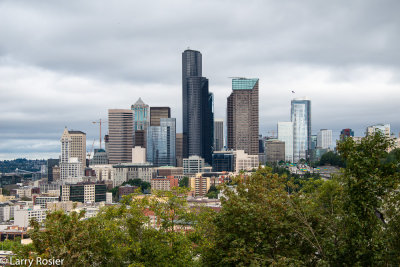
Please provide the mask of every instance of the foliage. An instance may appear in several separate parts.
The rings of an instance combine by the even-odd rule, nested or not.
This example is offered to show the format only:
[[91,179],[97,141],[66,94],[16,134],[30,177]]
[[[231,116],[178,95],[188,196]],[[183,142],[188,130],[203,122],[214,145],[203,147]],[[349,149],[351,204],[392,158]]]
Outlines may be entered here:
[[9,173],[14,172],[16,168],[23,170],[37,172],[35,171],[40,171],[41,167],[41,165],[45,165],[47,164],[46,160],[30,160],[23,158],[18,158],[20,159],[8,160],[0,161],[0,173]]
[[2,194],[6,196],[9,196],[10,194],[10,192],[7,188],[3,187],[2,190]]
[[338,150],[346,165],[342,173],[327,181],[307,173],[303,177],[290,175],[286,169],[277,167],[260,168],[250,176],[241,173],[228,184],[209,190],[209,194],[222,190],[221,207],[219,213],[201,206],[189,208],[186,200],[187,188],[175,188],[170,192],[156,192],[151,196],[133,195],[124,197],[121,205],[104,208],[97,217],[83,220],[84,214],[56,212],[49,214],[42,229],[41,224],[32,221],[33,229],[30,233],[33,245],[14,248],[19,257],[32,258],[38,256],[49,258],[65,258],[65,266],[400,266],[400,214],[399,165],[398,150],[388,153],[391,142],[379,133],[355,143],[350,137],[338,145]]
[[211,199],[217,199],[218,197],[219,191],[215,185],[211,185],[210,188],[207,193],[206,196],[207,197]]
[[182,178],[179,182],[179,187],[189,187],[189,178],[186,176]]
[[143,192],[148,189],[150,189],[151,185],[150,183],[137,178],[138,179],[132,179],[125,182],[121,185],[128,185],[137,186],[141,188],[142,192]]
[[329,165],[341,167],[345,167],[345,162],[342,157],[338,154],[333,152],[334,151],[329,151],[321,156],[321,158],[319,162],[320,167],[321,166],[329,164]]
[[21,245],[21,239],[19,238],[17,238],[14,240],[5,239],[4,241],[0,242],[0,249],[4,251],[12,251],[18,249]]
[[[121,184],[121,186],[128,185],[136,186],[139,187],[142,193],[148,193],[149,189],[151,188],[151,184],[150,183],[137,178],[138,179],[131,179]],[[119,186],[117,186],[108,191],[112,193],[114,201],[118,202],[118,198]]]
[[193,266],[194,262],[196,249],[194,241],[199,240],[199,235],[191,234],[190,230],[195,222],[197,214],[189,211],[185,197],[188,190],[180,188],[169,192],[157,192],[155,196],[140,197],[136,195],[125,196],[120,206],[105,207],[96,217],[84,219],[84,212],[79,213],[73,212],[68,215],[61,211],[50,213],[44,223],[44,231],[38,222],[31,220],[32,229],[30,233],[33,243],[29,249],[15,251],[19,257],[31,259],[39,256],[43,258],[55,258],[64,259],[64,266]]

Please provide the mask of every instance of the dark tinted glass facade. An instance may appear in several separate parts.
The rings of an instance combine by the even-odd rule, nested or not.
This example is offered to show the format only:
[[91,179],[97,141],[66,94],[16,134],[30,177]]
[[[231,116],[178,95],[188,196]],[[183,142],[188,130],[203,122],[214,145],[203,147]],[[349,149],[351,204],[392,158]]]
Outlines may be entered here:
[[191,155],[195,155],[203,157],[210,165],[212,161],[213,131],[213,96],[209,92],[208,79],[202,76],[202,57],[200,52],[192,50],[186,50],[182,55],[182,81],[183,123],[183,157],[186,158]]
[[214,172],[223,172],[221,171],[234,172],[235,170],[235,163],[234,154],[230,153],[217,153],[212,155],[212,167]]
[[95,185],[95,202],[99,202],[106,201],[106,195],[107,189],[105,184],[99,184]]
[[84,203],[84,185],[78,185],[72,186],[71,184],[70,189],[70,198],[69,196],[70,201],[72,201]]

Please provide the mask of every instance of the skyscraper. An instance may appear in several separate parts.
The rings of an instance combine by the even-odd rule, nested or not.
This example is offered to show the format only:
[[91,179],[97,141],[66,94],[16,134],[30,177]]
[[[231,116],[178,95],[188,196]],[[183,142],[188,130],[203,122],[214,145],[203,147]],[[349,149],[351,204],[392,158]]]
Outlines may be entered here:
[[317,147],[320,148],[325,149],[332,148],[332,130],[322,129],[318,132],[317,139]]
[[160,126],[160,119],[163,118],[171,118],[171,111],[170,107],[150,107],[150,126]]
[[259,79],[234,78],[232,81],[232,92],[227,101],[227,110],[228,148],[235,150],[243,150],[250,155],[258,155],[259,149],[259,143],[258,139],[259,131]]
[[160,118],[160,126],[152,126],[148,127],[147,132],[147,152],[146,157],[147,161],[153,163],[154,166],[175,166],[176,162],[175,142],[176,140],[176,122],[175,118]]
[[143,99],[139,98],[136,103],[131,106],[131,110],[133,111],[133,126],[134,130],[133,135],[134,141],[133,141],[135,146],[140,146],[144,147],[146,146],[146,142],[145,138],[146,136],[146,132],[149,122],[149,105],[145,104],[142,100]]
[[307,160],[309,158],[309,154],[311,147],[311,101],[306,98],[299,98],[291,100],[291,120],[293,124],[293,158],[294,162],[298,162],[301,159]]
[[[77,181],[76,179],[81,178],[84,173],[84,167],[86,163],[86,155],[82,156],[82,148],[86,152],[86,134],[82,132],[78,131],[69,131],[65,128],[60,140],[61,142],[61,155],[59,164],[60,164],[60,179],[66,182],[68,178],[70,182]],[[85,143],[83,144],[84,139]],[[81,162],[84,161],[84,163]]]
[[182,167],[183,165],[183,134],[181,133],[177,133],[176,136],[176,144],[175,142],[176,148],[176,166],[178,167]]
[[182,54],[182,101],[183,107],[182,111],[183,123],[183,157],[186,158],[191,155],[198,155],[205,159],[210,165],[212,161],[213,131],[213,95],[209,91],[208,79],[202,76],[202,57],[200,52],[198,51],[187,49]]
[[109,132],[108,137],[109,142],[108,146],[109,164],[126,163],[132,162],[133,132],[133,111],[128,109],[108,109],[108,128]]
[[215,119],[214,122],[214,151],[220,151],[223,149],[224,143],[224,130],[223,119]]
[[291,122],[278,122],[278,140],[283,141],[285,144],[285,161],[293,162],[293,123]]
[[85,133],[81,131],[76,131],[72,130],[68,132],[72,140],[71,146],[70,157],[76,157],[82,164],[82,170],[85,170],[86,164],[86,133]]

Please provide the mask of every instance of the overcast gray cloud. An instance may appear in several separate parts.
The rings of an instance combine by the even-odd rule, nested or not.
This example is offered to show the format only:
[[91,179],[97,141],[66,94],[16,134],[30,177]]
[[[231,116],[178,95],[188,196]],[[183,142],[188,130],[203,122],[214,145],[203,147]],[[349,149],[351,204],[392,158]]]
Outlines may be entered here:
[[260,77],[260,133],[265,135],[276,128],[276,122],[289,120],[290,110],[291,90],[296,91],[296,97],[309,96],[312,101],[312,119],[313,133],[322,128],[330,128],[337,136],[342,128],[352,127],[360,136],[367,125],[380,122],[390,123],[394,133],[400,131],[400,120],[396,113],[400,95],[399,91],[400,79],[399,75],[400,53],[398,48],[400,27],[400,19],[397,13],[400,7],[399,1],[251,1],[121,1],[11,1],[2,0],[0,7],[0,158],[57,156],[59,149],[59,139],[65,126],[87,132],[90,147],[94,138],[98,141],[98,127],[90,122],[100,118],[107,119],[107,108],[128,108],[140,97],[150,105],[169,105],[181,131],[181,53],[188,47],[201,51],[203,55],[203,75],[210,79],[210,90],[215,94],[215,116],[225,118],[226,98],[230,93],[230,76]]

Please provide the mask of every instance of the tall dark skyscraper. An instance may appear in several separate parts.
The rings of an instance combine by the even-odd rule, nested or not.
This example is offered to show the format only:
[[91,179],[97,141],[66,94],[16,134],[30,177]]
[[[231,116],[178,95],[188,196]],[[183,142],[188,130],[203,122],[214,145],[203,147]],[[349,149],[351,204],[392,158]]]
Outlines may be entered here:
[[203,157],[210,165],[212,162],[213,130],[213,95],[209,91],[209,86],[208,79],[202,76],[202,56],[200,52],[188,49],[182,53],[182,78],[183,130],[183,157],[186,158],[192,155],[197,155]]

